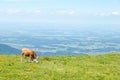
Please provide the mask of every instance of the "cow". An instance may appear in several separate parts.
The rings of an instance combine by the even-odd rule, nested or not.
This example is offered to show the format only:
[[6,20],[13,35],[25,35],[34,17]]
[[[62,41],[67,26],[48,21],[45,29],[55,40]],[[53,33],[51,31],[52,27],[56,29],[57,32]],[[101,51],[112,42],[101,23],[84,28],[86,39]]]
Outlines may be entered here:
[[30,62],[34,62],[38,63],[39,56],[38,58],[37,55],[35,51],[31,49],[25,48],[22,49],[21,58],[21,63],[22,61],[23,56],[26,60],[27,58],[27,63],[28,61],[27,57],[28,59],[29,57]]

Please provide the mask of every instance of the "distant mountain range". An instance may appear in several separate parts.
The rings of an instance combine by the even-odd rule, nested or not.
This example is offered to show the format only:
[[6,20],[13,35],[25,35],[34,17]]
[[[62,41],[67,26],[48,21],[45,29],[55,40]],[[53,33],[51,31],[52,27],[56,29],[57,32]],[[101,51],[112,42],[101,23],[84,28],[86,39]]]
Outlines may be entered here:
[[21,51],[17,49],[12,47],[5,44],[0,44],[0,54],[17,54],[21,53]]
[[[8,54],[13,55],[18,54],[16,55],[21,54],[21,50],[14,48],[6,44],[0,44],[0,54]],[[44,54],[40,52],[36,51],[37,55],[40,55],[38,56],[43,55],[47,56],[54,55],[78,55],[78,54],[70,53],[69,51],[69,54],[66,53],[68,52],[64,51],[57,51],[56,53],[50,52],[44,52]],[[80,53],[79,52],[79,56],[81,54],[82,56],[82,53]]]
[[[13,28],[8,28],[7,31],[5,27],[2,31],[2,29],[0,29],[0,54],[20,54],[22,48],[30,48],[36,51],[37,55],[51,55],[71,55],[90,54],[100,54],[112,52],[120,52],[120,33],[119,28],[117,25],[114,29],[113,27],[116,25],[110,26],[105,26],[107,25],[102,26],[98,25],[91,27],[92,25],[87,27],[81,26],[72,27],[75,29],[68,28],[60,29],[57,28],[58,26],[51,28],[47,26],[27,26],[27,25],[24,27],[21,26],[17,27],[18,26],[13,27],[17,30],[13,30]],[[46,28],[43,28],[44,27]]]

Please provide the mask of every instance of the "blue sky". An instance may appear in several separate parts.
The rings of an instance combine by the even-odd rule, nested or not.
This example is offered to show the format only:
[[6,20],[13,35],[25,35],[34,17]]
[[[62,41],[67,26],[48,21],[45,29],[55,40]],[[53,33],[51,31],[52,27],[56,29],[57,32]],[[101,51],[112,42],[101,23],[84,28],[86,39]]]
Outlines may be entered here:
[[6,22],[18,23],[16,22],[25,23],[35,23],[52,24],[69,24],[67,25],[76,24],[78,25],[83,24],[120,24],[120,0],[0,0],[0,23]]

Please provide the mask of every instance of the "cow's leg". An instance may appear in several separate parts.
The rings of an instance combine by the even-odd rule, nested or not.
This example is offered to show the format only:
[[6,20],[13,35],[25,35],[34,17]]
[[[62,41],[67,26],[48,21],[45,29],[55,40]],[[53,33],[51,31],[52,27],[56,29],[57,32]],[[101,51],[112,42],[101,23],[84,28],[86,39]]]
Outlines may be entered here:
[[30,54],[29,61],[30,62],[32,62],[32,56]]
[[30,55],[29,60],[29,62],[32,62],[32,57]]
[[27,60],[26,61],[26,56],[22,55],[21,58],[21,62],[26,62]]
[[25,58],[27,63],[28,61],[29,63],[29,57],[26,56]]
[[22,52],[21,55],[22,53],[21,58],[21,62],[23,62],[23,58],[24,54]]
[[23,62],[28,62],[28,57],[24,55],[23,56]]
[[23,54],[21,57],[21,63],[22,61]]

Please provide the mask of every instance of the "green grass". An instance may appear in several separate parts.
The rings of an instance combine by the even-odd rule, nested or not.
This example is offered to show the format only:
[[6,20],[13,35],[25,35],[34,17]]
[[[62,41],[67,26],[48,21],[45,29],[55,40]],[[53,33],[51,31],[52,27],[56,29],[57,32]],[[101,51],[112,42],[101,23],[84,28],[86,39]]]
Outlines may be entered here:
[[49,56],[47,57],[41,56],[40,60],[39,58],[39,63],[24,63],[26,62],[21,63],[20,60],[20,56],[18,55],[13,55],[15,56],[9,55],[0,55],[0,80],[120,80],[120,53],[110,53],[112,54],[94,55],[90,55],[72,56]]

